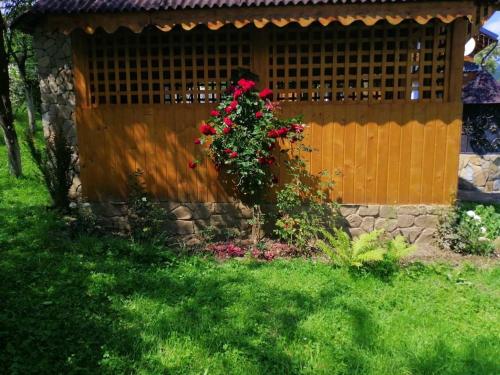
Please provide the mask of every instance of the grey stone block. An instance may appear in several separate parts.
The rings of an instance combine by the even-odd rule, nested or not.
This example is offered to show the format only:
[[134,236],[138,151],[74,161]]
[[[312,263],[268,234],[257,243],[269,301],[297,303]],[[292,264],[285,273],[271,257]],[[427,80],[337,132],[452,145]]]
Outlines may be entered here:
[[406,228],[410,227],[414,224],[415,218],[414,216],[410,215],[398,215],[397,220],[397,224],[398,228]]
[[367,206],[360,206],[358,211],[357,214],[361,216],[370,216],[374,217],[378,216],[380,207],[379,205],[371,205]]
[[356,214],[351,214],[353,215],[349,215],[346,219],[351,229],[352,228],[358,228],[361,226],[363,219],[362,217]]
[[434,229],[437,227],[439,221],[438,216],[434,215],[424,215],[417,217],[415,220],[415,224],[416,226],[425,228]]

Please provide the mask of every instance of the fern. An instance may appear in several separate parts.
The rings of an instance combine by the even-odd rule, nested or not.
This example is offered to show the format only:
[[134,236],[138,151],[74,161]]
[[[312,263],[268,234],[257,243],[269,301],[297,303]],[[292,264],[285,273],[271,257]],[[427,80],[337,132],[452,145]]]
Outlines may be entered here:
[[376,231],[366,234],[361,235],[358,239],[351,241],[347,233],[335,227],[332,233],[323,229],[320,231],[325,240],[317,240],[317,247],[329,257],[334,264],[339,266],[354,267],[362,267],[364,264],[382,260],[386,252],[380,241],[381,231]]
[[414,252],[417,248],[413,245],[409,246],[406,240],[403,236],[398,236],[392,240],[388,241],[387,246],[387,256],[394,260],[398,261]]

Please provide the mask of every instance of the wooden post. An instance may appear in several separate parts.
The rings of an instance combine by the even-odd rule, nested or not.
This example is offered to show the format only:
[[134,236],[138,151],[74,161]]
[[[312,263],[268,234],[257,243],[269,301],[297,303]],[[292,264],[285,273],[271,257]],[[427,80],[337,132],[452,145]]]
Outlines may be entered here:
[[451,49],[449,59],[450,70],[448,98],[449,102],[461,102],[463,78],[464,52],[466,40],[467,26],[467,19],[457,19],[452,26],[452,34]]

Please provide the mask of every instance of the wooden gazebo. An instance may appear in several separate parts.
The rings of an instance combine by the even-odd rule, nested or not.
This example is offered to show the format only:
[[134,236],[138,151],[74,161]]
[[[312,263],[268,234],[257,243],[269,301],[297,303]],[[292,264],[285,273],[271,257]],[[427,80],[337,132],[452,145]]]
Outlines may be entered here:
[[[43,59],[51,40],[69,37],[76,102],[74,106],[83,194],[94,202],[124,197],[127,178],[134,170],[143,169],[147,189],[161,200],[180,202],[226,202],[232,199],[221,184],[213,167],[208,162],[192,173],[186,165],[198,152],[193,143],[199,123],[205,119],[228,85],[231,76],[238,67],[248,69],[260,77],[259,86],[269,86],[274,92],[273,100],[281,102],[285,115],[302,114],[309,125],[306,142],[318,150],[310,156],[310,171],[329,170],[336,180],[335,199],[350,204],[450,204],[456,196],[462,117],[461,89],[465,42],[479,27],[495,6],[493,1],[403,1],[338,1],[182,0],[164,1],[99,0],[87,1],[40,0],[18,23],[35,34],[38,43],[39,59]],[[50,95],[45,95],[46,120],[55,114]],[[57,58],[45,63],[45,81],[50,76]]]

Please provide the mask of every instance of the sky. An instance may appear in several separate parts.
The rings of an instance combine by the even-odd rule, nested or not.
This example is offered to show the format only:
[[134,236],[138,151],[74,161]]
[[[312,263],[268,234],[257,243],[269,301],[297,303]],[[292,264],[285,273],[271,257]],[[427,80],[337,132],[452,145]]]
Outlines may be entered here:
[[500,35],[500,10],[499,12],[495,12],[495,13],[488,21],[484,26],[487,29],[497,34],[498,35]]

